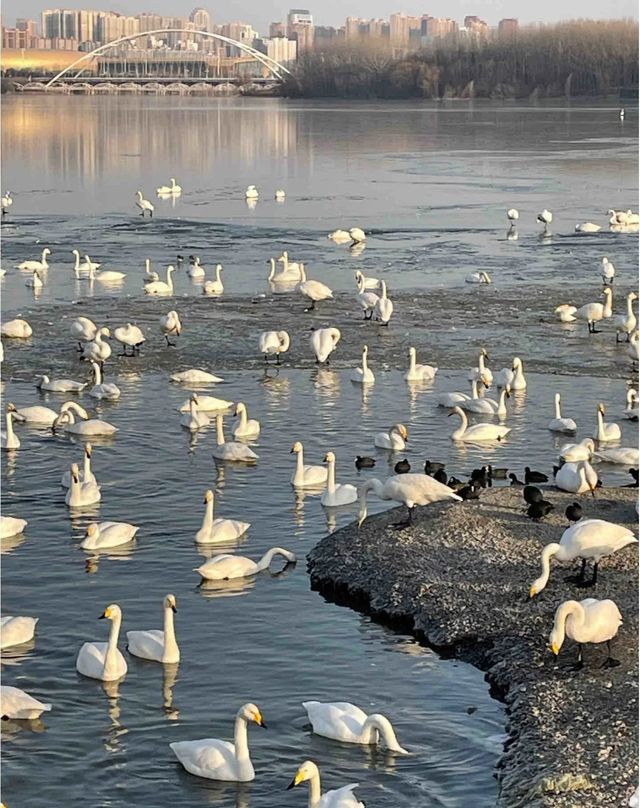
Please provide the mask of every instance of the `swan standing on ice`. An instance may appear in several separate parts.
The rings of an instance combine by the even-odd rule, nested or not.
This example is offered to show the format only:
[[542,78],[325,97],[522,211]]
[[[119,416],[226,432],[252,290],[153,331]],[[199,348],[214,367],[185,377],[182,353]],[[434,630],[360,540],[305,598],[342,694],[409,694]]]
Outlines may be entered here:
[[576,318],[587,322],[588,326],[588,332],[591,334],[599,332],[594,325],[604,319],[612,317],[612,291],[610,287],[604,287],[603,292],[605,299],[605,304],[597,302],[585,304],[577,310],[575,314]]
[[78,465],[74,463],[71,467],[71,473],[70,486],[65,497],[65,502],[70,508],[85,507],[96,503],[101,500],[101,496],[100,487],[94,479],[80,482],[79,470]]
[[509,221],[512,228],[515,228],[516,223],[519,219],[519,211],[516,209],[509,209],[507,212],[507,217]]
[[383,325],[388,326],[390,320],[393,313],[394,306],[392,301],[388,298],[386,282],[383,279],[380,283],[381,293],[374,307],[373,317]]
[[287,352],[290,346],[290,339],[289,334],[285,331],[268,331],[261,333],[259,339],[259,349],[261,354],[263,354],[265,362],[268,362],[269,356],[276,356],[276,364],[280,365],[280,355]]
[[85,550],[97,550],[115,547],[120,545],[127,544],[133,540],[140,527],[128,523],[104,521],[99,523],[92,523],[87,526],[85,538],[81,543],[80,547]]
[[30,271],[37,270],[47,270],[49,266],[47,258],[51,253],[50,248],[44,248],[42,251],[40,260],[27,260],[17,265],[17,269]]
[[349,231],[341,229],[338,229],[327,235],[327,237],[333,241],[338,244],[343,244],[352,241]]
[[409,368],[404,378],[407,382],[430,381],[434,379],[439,368],[429,365],[417,364],[416,360],[417,356],[416,348],[412,346],[409,349]]
[[236,405],[234,415],[240,419],[238,425],[233,431],[234,437],[238,439],[242,438],[246,439],[251,438],[257,438],[260,433],[260,424],[258,420],[254,419],[248,419],[247,410],[246,405],[242,402],[237,402]]
[[95,339],[98,329],[97,325],[90,319],[83,316],[78,316],[70,325],[69,329],[73,338],[78,341],[80,351],[83,351],[83,343],[90,342]]
[[324,328],[315,330],[312,334],[310,339],[311,345],[316,357],[316,364],[328,363],[330,354],[336,349],[337,345],[341,338],[341,332],[336,328]]
[[537,221],[545,226],[543,232],[545,234],[549,234],[549,226],[553,220],[553,215],[551,211],[545,209],[537,215]]
[[140,630],[127,632],[127,649],[129,653],[137,657],[166,664],[174,664],[180,662],[180,651],[175,635],[174,616],[177,611],[177,602],[174,594],[167,594],[163,601],[163,630]]
[[245,192],[245,198],[249,200],[257,200],[259,196],[259,193],[255,185],[249,185]]
[[8,210],[13,204],[12,192],[7,190],[1,198],[0,201],[2,216],[3,217],[7,214]]
[[27,616],[10,616],[6,615],[0,618],[0,649],[3,649],[28,642],[34,637],[35,633],[36,625],[39,619]]
[[102,340],[111,337],[111,333],[108,327],[102,327],[97,331],[94,340],[84,343],[82,351],[82,358],[91,361],[95,361],[103,368],[104,362],[111,356],[112,350],[110,345]]
[[121,608],[116,604],[109,604],[99,619],[108,619],[112,622],[108,642],[86,642],[81,648],[76,659],[76,670],[84,676],[105,681],[117,681],[127,673],[127,664],[123,655],[117,647],[122,618]]
[[151,219],[153,217],[153,213],[155,209],[154,205],[149,201],[143,197],[143,193],[139,190],[135,193],[137,198],[136,203],[137,207],[141,210],[141,216],[144,218],[146,212],[148,212]]
[[377,448],[386,449],[392,451],[403,451],[406,447],[406,443],[408,440],[408,430],[403,424],[397,423],[392,426],[387,432],[381,432],[376,434],[374,438],[374,444]]
[[333,299],[333,292],[328,286],[318,281],[310,279],[308,280],[305,272],[304,265],[300,263],[300,273],[301,281],[298,285],[298,291],[305,297],[311,301],[311,305],[305,310],[308,311],[314,310],[316,303],[324,300]]
[[358,492],[355,486],[348,484],[336,484],[335,477],[335,471],[336,459],[333,452],[328,452],[325,456],[324,461],[328,466],[327,490],[321,495],[321,504],[327,507],[336,507],[350,504],[354,502],[358,499]]
[[368,365],[368,345],[363,345],[362,354],[361,366],[353,370],[350,377],[352,382],[365,385],[373,385],[375,382],[375,377]]
[[67,379],[51,379],[47,374],[42,374],[35,386],[39,389],[47,392],[66,393],[68,392],[79,393],[87,387],[87,383],[83,383]]
[[356,285],[360,291],[367,290],[375,290],[380,288],[380,280],[371,276],[365,276],[360,270],[356,270],[355,275]]
[[436,502],[449,499],[461,502],[461,498],[452,489],[425,474],[408,473],[389,477],[383,484],[379,479],[373,478],[368,480],[358,488],[358,496],[360,507],[358,517],[358,526],[362,525],[367,515],[367,493],[372,490],[380,499],[395,501],[406,506],[408,510],[408,519],[396,525],[401,527],[411,524],[415,507],[427,505]]
[[222,264],[217,264],[215,268],[215,279],[211,280],[206,280],[203,285],[202,293],[206,296],[212,296],[217,297],[222,295],[224,291],[224,286],[221,278],[221,274],[224,270]]
[[343,702],[328,702],[308,701],[302,703],[312,727],[314,734],[345,743],[383,746],[389,751],[401,754],[410,754],[400,746],[391,723],[386,717],[380,714],[367,714],[354,704]]
[[352,241],[352,244],[357,244],[366,242],[366,235],[364,231],[360,228],[356,227],[352,227],[349,231],[349,235]]
[[589,492],[594,496],[598,481],[598,475],[587,459],[575,462],[566,462],[559,468],[555,475],[555,486],[561,490],[578,494]]
[[167,267],[166,274],[166,281],[151,281],[144,284],[144,293],[150,295],[173,295],[174,290],[173,281],[171,276],[174,271],[175,273],[175,267],[171,265]]
[[166,315],[162,315],[159,319],[160,331],[165,338],[167,346],[171,347],[175,347],[175,343],[170,342],[170,336],[174,336],[179,337],[182,329],[182,324],[176,310],[171,310]]
[[451,435],[451,439],[455,441],[474,442],[501,441],[507,436],[511,429],[504,426],[485,423],[479,423],[469,426],[467,417],[464,411],[457,405],[449,415],[458,415],[461,419],[461,425]]
[[[83,471],[79,474],[79,478],[82,483],[87,482],[97,483],[95,476],[92,471],[91,466],[92,447],[90,443],[86,443],[84,448]],[[65,488],[70,488],[72,475],[70,471],[66,471],[61,478],[61,485]]]
[[228,580],[251,577],[269,568],[274,557],[281,556],[285,558],[287,564],[295,562],[296,558],[295,554],[283,548],[274,547],[267,551],[261,559],[257,562],[247,557],[228,554],[221,554],[213,557],[194,570],[205,580]]
[[47,703],[43,703],[33,697],[19,688],[3,685],[0,688],[0,711],[3,717],[16,720],[33,720],[38,718],[43,712],[47,712],[52,709],[52,705]]
[[250,757],[247,736],[247,723],[252,722],[265,729],[266,727],[259,709],[255,704],[249,703],[241,707],[236,714],[234,729],[234,743],[210,738],[192,741],[172,742],[169,746],[183,767],[191,774],[208,779],[231,782],[250,782],[256,777]]
[[[559,543],[551,543],[545,546],[541,555],[542,575],[532,583],[530,590],[530,597],[534,597],[544,589],[548,581],[550,572],[550,559],[555,558],[559,561],[571,561],[579,558],[583,560],[579,581],[584,585],[591,586],[597,582],[597,568],[600,560],[633,543],[638,543],[632,531],[622,526],[599,519],[582,519],[564,531]],[[587,559],[593,559],[594,563],[593,580],[584,582]]]
[[627,309],[626,314],[617,316],[614,321],[616,328],[616,343],[620,342],[620,334],[626,334],[626,342],[629,342],[631,334],[635,331],[637,323],[636,317],[633,311],[633,301],[637,299],[638,295],[633,291],[627,294],[626,300]]
[[578,655],[573,670],[583,669],[583,644],[596,644],[606,642],[609,655],[600,668],[611,668],[619,666],[620,662],[611,657],[611,640],[616,636],[623,621],[617,605],[611,600],[598,600],[590,597],[581,601],[568,600],[559,605],[555,613],[553,628],[549,636],[549,648],[557,657],[567,636],[578,644]]
[[214,458],[223,460],[252,463],[258,460],[259,456],[243,443],[235,441],[226,442],[223,429],[223,418],[222,414],[216,414],[216,442],[217,444],[212,453]]
[[366,289],[364,282],[362,273],[356,273],[356,276],[360,275],[360,279],[357,280],[358,288],[358,292],[356,296],[356,300],[363,311],[364,319],[368,320],[372,319],[376,306],[379,300],[379,296],[375,292]]
[[328,468],[316,465],[304,465],[304,452],[302,443],[298,441],[294,443],[290,452],[297,455],[296,464],[296,468],[291,478],[291,483],[294,487],[303,488],[308,487],[312,488],[321,487],[327,483],[328,475]]
[[171,178],[169,186],[165,185],[158,187],[156,191],[158,195],[166,195],[171,194],[180,195],[182,192],[182,187],[176,184],[175,178]]
[[114,338],[123,346],[123,352],[118,356],[128,356],[127,351],[127,347],[131,347],[132,351],[130,356],[134,356],[141,351],[140,349],[146,340],[142,331],[139,327],[128,322],[125,326],[121,326],[114,329],[113,334]]
[[602,258],[601,270],[601,274],[602,280],[604,285],[612,285],[614,280],[615,274],[615,267],[609,260],[606,256]]
[[562,304],[557,306],[553,313],[557,314],[560,321],[565,323],[570,322],[574,322],[576,319],[575,314],[578,308],[569,304]]
[[195,534],[195,542],[199,544],[205,544],[226,543],[237,541],[250,528],[250,523],[246,523],[241,521],[221,518],[214,518],[215,504],[214,494],[212,490],[207,490],[204,496],[205,512],[200,530]]
[[562,417],[561,408],[561,397],[559,393],[556,393],[554,397],[555,414],[555,418],[549,422],[548,427],[550,431],[566,433],[575,433],[577,430],[576,422],[572,419]]
[[30,338],[33,333],[32,327],[30,325],[27,321],[19,318],[17,318],[12,320],[4,322],[0,328],[0,334],[5,337],[9,338],[26,339]]
[[365,804],[357,799],[353,791],[360,784],[354,783],[323,793],[321,789],[320,774],[318,767],[313,761],[307,760],[301,764],[287,789],[291,789],[304,782],[309,782],[309,808],[365,808]]
[[606,423],[604,420],[604,416],[606,411],[603,403],[602,402],[598,404],[597,411],[597,427],[592,436],[596,440],[601,443],[619,440],[621,437],[621,431],[619,425],[615,423]]

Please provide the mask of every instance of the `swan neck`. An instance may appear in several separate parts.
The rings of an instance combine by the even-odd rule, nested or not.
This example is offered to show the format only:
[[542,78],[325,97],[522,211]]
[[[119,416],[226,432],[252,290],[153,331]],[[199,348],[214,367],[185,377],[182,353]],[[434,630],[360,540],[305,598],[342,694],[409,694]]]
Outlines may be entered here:
[[83,465],[83,478],[85,482],[89,481],[91,477],[91,459],[89,454],[85,452],[84,460]]
[[234,739],[236,760],[241,761],[245,761],[249,760],[249,754],[247,730],[247,724],[245,719],[240,714],[236,718],[234,728]]
[[542,590],[547,584],[550,572],[550,558],[557,555],[560,557],[561,545],[557,543],[551,543],[546,545],[541,554],[541,561],[542,571],[540,577],[533,583],[538,592]]
[[116,667],[118,656],[118,650],[117,646],[118,642],[121,623],[121,615],[118,615],[112,620],[104,663],[103,675],[108,675],[111,671],[111,669]]
[[555,398],[555,415],[556,419],[561,419],[561,404],[560,397],[558,394]]
[[101,372],[98,364],[93,361],[92,366],[94,377],[94,384],[97,385],[101,384],[102,380],[101,376]]
[[222,417],[218,416],[216,419],[216,440],[218,447],[226,442],[224,437]]
[[13,424],[13,420],[12,413],[8,412],[6,415],[6,422],[7,438],[14,438]]
[[202,523],[202,530],[206,530],[210,534],[213,525],[214,513],[214,503],[213,499],[211,499],[206,501],[205,512]]
[[335,481],[335,460],[328,461],[328,470],[327,491],[330,493],[334,493],[336,488]]
[[468,419],[465,412],[462,409],[458,414],[461,419],[461,423],[458,429],[453,433],[452,437],[455,439],[462,437],[465,433],[467,429],[468,425]]
[[321,784],[319,771],[316,771],[309,781],[309,808],[317,808],[321,798]]
[[275,259],[271,257],[270,261],[271,267],[268,279],[270,282],[274,277],[276,269],[275,264]]
[[268,550],[256,565],[258,571],[262,571],[268,569],[274,557],[281,555],[288,561],[290,560],[288,552],[279,547],[275,547]]
[[566,633],[566,622],[570,615],[573,619],[574,623],[584,623],[585,613],[583,606],[578,602],[574,600],[570,600],[565,602],[557,609],[554,620],[554,631],[558,645],[561,647],[564,641]]
[[163,655],[164,657],[168,656],[175,660],[175,656],[179,651],[175,633],[174,612],[170,606],[164,606],[164,622],[163,626],[164,632],[164,644]]
[[413,350],[410,354],[410,362],[409,369],[411,372],[415,371],[416,367],[416,354]]
[[304,474],[304,465],[303,450],[302,447],[298,453],[297,451],[297,459],[296,472],[302,475]]
[[[301,282],[306,282],[307,278],[306,277],[306,272],[304,266],[304,264],[300,263],[299,266],[299,271]],[[288,259],[285,263],[285,267],[288,268]]]
[[379,733],[383,740],[384,744],[388,749],[397,751],[401,749],[392,726],[388,719],[380,714],[369,715],[363,725],[362,732],[364,743],[372,743],[377,741],[376,734]]
[[363,351],[362,358],[362,366],[363,374],[366,374],[368,369],[367,356],[367,351]]
[[247,424],[247,413],[245,408],[243,407],[240,411],[239,417],[240,417],[239,425],[242,430],[244,430]]

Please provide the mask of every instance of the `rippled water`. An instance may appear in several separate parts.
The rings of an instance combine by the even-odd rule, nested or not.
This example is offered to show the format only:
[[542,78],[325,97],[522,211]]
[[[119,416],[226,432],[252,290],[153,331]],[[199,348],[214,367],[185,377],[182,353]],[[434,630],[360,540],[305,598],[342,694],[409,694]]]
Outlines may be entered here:
[[[350,382],[343,358],[334,369],[307,369],[297,350],[310,322],[290,305],[286,321],[297,339],[290,366],[266,377],[255,356],[255,336],[268,320],[245,302],[264,290],[265,258],[287,247],[339,291],[350,290],[354,265],[390,278],[409,304],[413,291],[429,286],[455,290],[471,268],[494,268],[513,298],[524,279],[562,287],[556,273],[566,270],[587,295],[594,288],[593,269],[605,249],[627,276],[635,263],[635,240],[606,232],[592,239],[567,236],[575,223],[633,203],[636,194],[635,133],[608,108],[408,107],[401,105],[334,107],[276,102],[34,97],[9,99],[4,109],[4,187],[15,191],[15,205],[3,227],[5,268],[51,245],[54,255],[45,291],[35,302],[20,273],[10,270],[2,283],[4,311],[32,310],[39,327],[31,342],[7,346],[3,399],[21,405],[63,401],[34,391],[33,375],[52,366],[75,379],[82,376],[62,318],[108,303],[110,320],[138,315],[150,334],[142,359],[107,362],[107,373],[123,390],[118,403],[84,403],[121,429],[113,440],[95,443],[94,468],[102,489],[99,519],[131,521],[142,526],[134,545],[95,557],[78,548],[91,513],[70,518],[58,477],[82,452],[81,445],[63,436],[19,427],[24,449],[2,460],[3,509],[30,521],[25,536],[3,546],[3,612],[40,616],[35,647],[5,655],[4,679],[55,705],[50,715],[30,726],[4,724],[4,795],[9,804],[42,806],[62,797],[68,805],[151,805],[292,806],[305,804],[305,794],[283,791],[300,761],[310,757],[320,762],[325,788],[359,781],[361,798],[375,806],[490,806],[497,793],[492,775],[504,729],[503,710],[488,695],[481,673],[461,663],[443,661],[411,640],[310,593],[303,557],[328,529],[353,520],[354,511],[326,515],[316,496],[296,497],[290,485],[293,440],[304,441],[307,462],[318,463],[329,448],[338,456],[338,480],[357,483],[353,455],[373,452],[372,435],[397,420],[410,426],[408,457],[417,469],[425,457],[446,461],[452,473],[463,474],[486,459],[520,472],[525,462],[548,471],[561,441],[546,431],[552,394],[558,389],[583,438],[594,428],[596,402],[609,402],[608,418],[623,425],[622,445],[636,445],[635,428],[623,420],[625,379],[529,374],[528,392],[509,401],[510,440],[495,449],[456,446],[448,437],[455,424],[434,403],[435,391],[466,389],[466,373],[443,362],[435,384],[409,389],[379,331],[372,343],[377,385],[365,393]],[[188,392],[168,383],[168,370],[193,364],[220,370],[226,381],[213,394],[244,402],[262,424],[256,467],[215,466],[212,428],[190,440],[175,411]],[[161,598],[171,590],[178,598],[177,630],[183,657],[177,670],[128,657],[129,674],[116,689],[83,679],[74,672],[75,654],[85,639],[103,640],[108,629],[96,619],[109,601],[122,604],[123,630],[161,627]],[[280,575],[264,574],[246,585],[200,586],[194,569],[202,560],[192,540],[201,522],[203,491],[215,486],[219,515],[244,519],[252,525],[238,551],[255,558],[275,544],[295,551],[300,562]],[[187,324],[180,348],[164,352],[151,324],[169,301],[141,301],[143,257],[163,266],[178,252],[199,252],[207,264],[224,263],[228,306],[244,299],[246,325],[227,330],[229,314],[194,299],[200,289],[180,275],[178,306]],[[260,704],[270,730],[249,730],[257,781],[238,788],[191,778],[178,767],[167,743],[209,736],[231,738],[233,713],[247,699]],[[393,718],[401,743],[416,754],[400,759],[310,736],[300,701],[309,699],[352,701]],[[480,302],[477,322],[459,323],[452,308],[446,330],[429,329],[430,312],[424,311],[424,350],[442,354],[465,339],[494,341],[505,360],[512,350],[510,332],[532,304],[525,294],[509,311],[508,323],[483,324]],[[70,273],[70,251],[75,245],[129,276],[121,287],[91,290]],[[136,218],[132,194],[141,186],[148,195],[173,174],[186,189],[174,208],[160,201],[152,222]],[[325,233],[346,223],[375,231],[359,257],[329,243]],[[589,368],[593,349],[620,360],[610,342],[566,330],[566,351],[578,351],[580,368]],[[533,218],[544,205],[555,210],[559,234],[541,246]],[[504,239],[504,200],[524,210],[518,242]],[[255,210],[247,210],[242,189],[252,181],[265,191]],[[400,318],[390,330],[393,346],[413,338]],[[601,467],[605,483],[627,482],[624,468]],[[383,478],[392,468],[380,454],[375,473]],[[283,206],[270,198],[280,185],[289,195]]]

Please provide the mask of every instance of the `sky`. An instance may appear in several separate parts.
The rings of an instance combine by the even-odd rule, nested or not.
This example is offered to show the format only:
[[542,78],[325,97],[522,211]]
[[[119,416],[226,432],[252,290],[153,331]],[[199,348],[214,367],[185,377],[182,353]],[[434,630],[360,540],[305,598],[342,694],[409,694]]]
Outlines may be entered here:
[[[528,0],[346,0],[322,0],[316,3],[312,0],[295,7],[308,7],[317,25],[341,26],[346,16],[387,18],[390,14],[398,11],[420,16],[425,13],[438,17],[449,17],[461,22],[465,15],[474,13],[494,25],[503,17],[517,17],[521,23],[534,22],[547,22],[579,18],[604,19],[629,17],[638,18],[638,5],[636,0],[620,0],[613,6],[594,0],[537,0],[536,4]],[[153,11],[163,15],[187,16],[197,1],[192,4],[170,0],[116,0],[110,3],[66,3],[43,5],[41,0],[3,0],[2,7],[3,24],[13,24],[16,16],[39,20],[43,8],[85,8],[131,14]],[[269,22],[284,20],[290,6],[276,0],[226,0],[223,10],[213,4],[202,3],[217,23],[240,21],[250,23],[262,33],[267,33]]]

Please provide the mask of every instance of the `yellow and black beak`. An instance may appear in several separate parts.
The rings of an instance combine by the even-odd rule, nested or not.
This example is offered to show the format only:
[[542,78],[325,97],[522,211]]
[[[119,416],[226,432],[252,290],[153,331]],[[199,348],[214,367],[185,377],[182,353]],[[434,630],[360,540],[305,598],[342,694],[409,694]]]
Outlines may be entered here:
[[303,777],[300,772],[297,772],[296,774],[290,783],[287,787],[287,791],[288,790],[292,789],[298,785],[303,781]]
[[170,607],[172,611],[174,614],[178,612],[177,607],[175,604],[170,604]]
[[100,615],[98,619],[104,619],[109,617],[108,609],[105,609],[103,613]]

